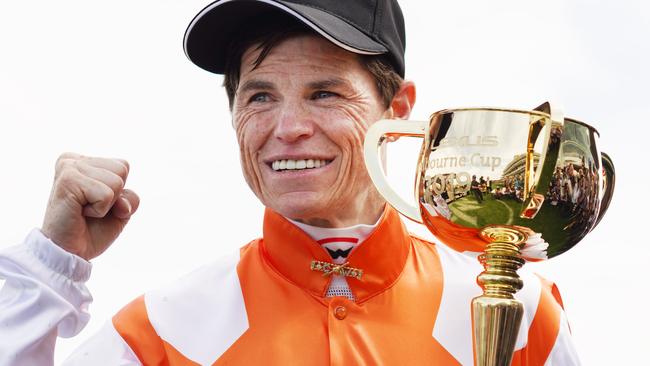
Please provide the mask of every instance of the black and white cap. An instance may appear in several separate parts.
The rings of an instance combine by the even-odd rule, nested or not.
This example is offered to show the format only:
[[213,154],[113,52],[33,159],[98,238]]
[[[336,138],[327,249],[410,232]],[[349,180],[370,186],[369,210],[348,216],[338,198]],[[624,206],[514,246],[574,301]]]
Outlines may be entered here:
[[187,28],[184,39],[184,49],[188,58],[198,66],[208,71],[219,74],[224,74],[227,49],[235,36],[250,27],[256,27],[253,20],[261,18],[269,19],[280,14],[287,14],[294,17],[336,45],[351,52],[367,55],[386,55],[399,75],[404,76],[405,33],[403,16],[397,0],[218,0],[209,5],[196,15]]

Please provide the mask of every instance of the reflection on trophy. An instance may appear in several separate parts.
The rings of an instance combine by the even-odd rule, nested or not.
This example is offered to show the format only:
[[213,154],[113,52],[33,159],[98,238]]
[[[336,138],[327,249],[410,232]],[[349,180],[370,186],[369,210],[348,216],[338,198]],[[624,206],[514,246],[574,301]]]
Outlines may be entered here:
[[[476,279],[484,294],[472,300],[475,365],[510,365],[523,312],[523,304],[512,296],[524,285],[516,272],[526,261],[539,261],[562,254],[580,241],[601,219],[611,199],[614,186],[614,167],[608,156],[599,152],[598,131],[585,123],[563,117],[561,113],[546,103],[532,111],[480,108],[445,110],[434,113],[429,122],[386,120],[375,123],[367,132],[365,144],[366,165],[374,184],[389,203],[410,219],[425,224],[430,231],[447,245],[462,253],[477,254],[485,269]],[[378,150],[388,136],[416,136],[424,139],[417,167],[415,186],[416,206],[402,199],[388,184],[381,167]]]

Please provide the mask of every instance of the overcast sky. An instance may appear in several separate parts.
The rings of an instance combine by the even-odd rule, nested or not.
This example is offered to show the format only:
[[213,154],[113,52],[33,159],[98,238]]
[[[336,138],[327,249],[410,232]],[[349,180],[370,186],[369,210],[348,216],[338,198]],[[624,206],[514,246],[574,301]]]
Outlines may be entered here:
[[[141,208],[116,244],[95,262],[89,286],[95,298],[91,322],[79,336],[59,342],[58,362],[126,303],[148,289],[155,288],[228,251],[237,248],[260,234],[263,208],[244,183],[239,166],[238,150],[220,77],[206,73],[188,62],[182,51],[182,36],[189,21],[208,1],[197,0],[35,1],[0,1],[0,241],[0,248],[21,242],[31,229],[40,226],[52,179],[54,160],[63,151],[128,159],[132,167],[128,185],[142,196]],[[650,66],[650,4],[644,0],[448,1],[403,0],[402,4],[407,24],[407,77],[418,84],[418,99],[412,119],[424,119],[437,110],[454,107],[493,106],[530,109],[549,99],[562,104],[567,115],[590,123],[601,132],[601,149],[611,155],[617,168],[616,192],[608,213],[597,228],[569,253],[532,267],[559,285],[579,352],[585,365],[636,364],[647,357],[648,335],[646,264],[650,253],[647,236],[646,199],[650,177],[647,167]],[[405,142],[388,159],[415,162],[417,145]],[[413,173],[398,167],[391,170],[392,181],[403,184],[403,193],[412,187]]]

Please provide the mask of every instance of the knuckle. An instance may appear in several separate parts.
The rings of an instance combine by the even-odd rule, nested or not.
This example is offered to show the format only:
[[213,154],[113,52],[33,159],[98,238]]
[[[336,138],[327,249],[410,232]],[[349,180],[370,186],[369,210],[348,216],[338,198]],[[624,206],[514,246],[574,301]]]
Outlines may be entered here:
[[125,184],[125,178],[114,172],[106,169],[101,169],[100,174],[96,176],[97,180],[112,190],[118,192],[124,188]]
[[127,170],[127,172],[130,168],[130,165],[128,161],[124,159],[118,159],[119,162],[122,163]]
[[59,160],[64,159],[73,159],[79,156],[77,154],[70,152],[65,152],[61,154],[60,154],[58,158]]
[[98,182],[97,185],[92,189],[96,192],[92,194],[92,198],[87,198],[91,208],[96,214],[97,217],[102,217],[106,215],[110,209],[112,205],[115,195],[114,191],[107,186]]
[[57,160],[58,160],[77,159],[81,157],[80,155],[75,153],[69,152],[65,152],[60,154]]
[[77,171],[81,171],[81,169],[80,169],[84,163],[77,159],[70,159],[67,165],[67,167],[68,167],[72,169],[76,169]]
[[57,173],[62,171],[69,167],[69,166],[74,165],[82,158],[80,155],[68,152],[64,153],[62,153],[57,159],[55,165],[55,170]]
[[125,181],[122,177],[118,176],[116,176],[113,183],[112,182],[111,188],[115,191],[122,191],[125,185]]
[[120,177],[125,178],[128,174],[130,169],[129,164],[126,160],[120,159],[114,159],[114,160],[117,164],[118,168],[119,166],[117,173]]
[[64,169],[67,164],[69,159],[62,155],[56,160],[55,167],[55,172],[59,173],[60,172]]
[[65,169],[59,174],[55,180],[53,188],[52,197],[55,201],[60,200],[71,202],[78,201],[78,198],[74,198],[80,196],[81,188],[82,182],[81,184],[82,177],[76,171],[69,169]]
[[101,193],[100,200],[102,203],[109,204],[114,200],[116,194],[114,190],[107,186],[102,184],[101,186],[100,184]]
[[60,172],[56,181],[56,185],[61,186],[69,186],[78,184],[80,179],[79,174],[77,174],[74,170],[70,169],[62,169]]

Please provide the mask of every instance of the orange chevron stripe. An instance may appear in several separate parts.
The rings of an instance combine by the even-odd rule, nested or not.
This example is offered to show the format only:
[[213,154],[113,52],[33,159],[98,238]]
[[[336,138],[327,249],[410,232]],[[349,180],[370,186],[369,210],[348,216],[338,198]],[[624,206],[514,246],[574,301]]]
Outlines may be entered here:
[[144,301],[144,296],[140,296],[119,311],[112,319],[113,325],[117,331],[138,357],[141,362],[146,365],[170,365],[165,356],[164,347],[161,341],[153,327],[149,321]]
[[151,324],[149,320],[144,300],[144,296],[140,296],[126,306],[121,310],[112,318],[112,322],[116,330],[134,352],[142,364],[148,366],[167,366],[171,365],[186,366],[198,366],[198,364],[193,362],[185,357],[172,346],[160,338]]
[[528,344],[522,349],[514,353],[512,366],[542,366],[544,365],[552,350],[559,332],[562,307],[561,308],[562,301],[556,286],[551,282],[539,276],[542,283],[540,298],[535,316],[528,333]]

